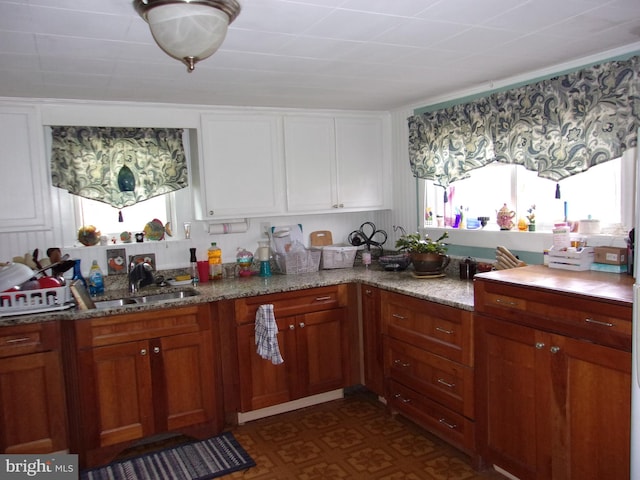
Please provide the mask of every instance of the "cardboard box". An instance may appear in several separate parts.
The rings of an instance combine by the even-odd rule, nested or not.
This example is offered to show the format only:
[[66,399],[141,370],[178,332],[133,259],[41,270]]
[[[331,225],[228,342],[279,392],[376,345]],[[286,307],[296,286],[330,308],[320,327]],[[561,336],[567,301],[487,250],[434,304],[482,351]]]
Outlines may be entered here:
[[594,250],[595,255],[594,262],[598,263],[614,265],[626,265],[627,261],[626,255],[627,253],[627,248],[611,247],[595,247]]

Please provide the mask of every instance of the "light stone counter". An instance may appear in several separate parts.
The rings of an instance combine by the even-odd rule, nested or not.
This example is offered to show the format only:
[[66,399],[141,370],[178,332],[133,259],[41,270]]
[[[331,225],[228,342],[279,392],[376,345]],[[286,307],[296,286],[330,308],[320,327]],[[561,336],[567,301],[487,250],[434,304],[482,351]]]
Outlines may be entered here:
[[[308,288],[327,286],[345,283],[361,283],[467,310],[473,310],[473,282],[461,280],[450,273],[443,277],[425,279],[414,277],[411,269],[403,272],[388,272],[375,268],[354,267],[346,269],[326,270],[307,274],[291,275],[276,274],[267,278],[256,276],[201,283],[197,288],[199,295],[182,299],[162,302],[146,305],[129,305],[110,309],[90,310],[81,311],[74,308],[62,311],[18,316],[9,316],[0,318],[0,326],[39,322],[58,319],[65,320],[75,320],[87,318],[93,318],[120,313],[126,313],[198,304],[230,299],[293,291]],[[192,288],[191,286],[180,287],[148,287],[141,290],[137,296],[167,291]],[[127,290],[108,290],[104,298],[108,299],[128,296]]]

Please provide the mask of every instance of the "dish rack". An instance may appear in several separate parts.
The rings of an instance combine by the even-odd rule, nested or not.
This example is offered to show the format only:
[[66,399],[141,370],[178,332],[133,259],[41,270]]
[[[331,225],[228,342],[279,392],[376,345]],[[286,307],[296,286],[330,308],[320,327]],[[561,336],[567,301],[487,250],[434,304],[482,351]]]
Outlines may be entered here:
[[314,272],[318,271],[322,252],[319,250],[305,250],[286,253],[287,254],[276,253],[275,256],[276,263],[281,272],[287,274],[297,274]]
[[67,309],[73,306],[70,290],[68,284],[66,286],[42,289],[0,292],[0,317],[5,316],[47,312]]

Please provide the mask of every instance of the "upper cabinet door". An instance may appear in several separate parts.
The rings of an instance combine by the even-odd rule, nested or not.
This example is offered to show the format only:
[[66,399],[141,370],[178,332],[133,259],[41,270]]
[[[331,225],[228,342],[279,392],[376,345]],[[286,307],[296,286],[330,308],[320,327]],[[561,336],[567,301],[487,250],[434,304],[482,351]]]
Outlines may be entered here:
[[287,183],[287,208],[289,212],[298,212],[326,210],[337,204],[334,121],[333,117],[303,116],[288,116],[284,118],[285,146],[285,159]]
[[309,115],[287,116],[284,123],[287,194],[287,212],[307,213],[374,210],[388,208],[384,179],[388,177],[387,143],[386,138],[388,130],[383,115],[346,116]]
[[385,160],[384,156],[385,132],[383,120],[379,117],[345,117],[335,119],[336,131],[336,146],[338,198],[340,207],[346,209],[381,209],[385,207],[384,179],[389,177],[384,175]]
[[18,232],[44,230],[50,229],[50,209],[51,201],[48,174],[49,170],[44,153],[44,134],[38,108],[29,106],[0,105],[0,144],[2,148],[0,155],[0,168],[3,173],[0,177],[0,197],[3,207],[0,211],[0,232]]
[[283,186],[284,168],[282,138],[282,122],[279,116],[256,113],[228,114],[203,114],[201,118],[201,151],[196,183],[200,186],[201,209],[201,218],[209,219],[239,216],[256,216],[282,213],[284,209],[284,193]]

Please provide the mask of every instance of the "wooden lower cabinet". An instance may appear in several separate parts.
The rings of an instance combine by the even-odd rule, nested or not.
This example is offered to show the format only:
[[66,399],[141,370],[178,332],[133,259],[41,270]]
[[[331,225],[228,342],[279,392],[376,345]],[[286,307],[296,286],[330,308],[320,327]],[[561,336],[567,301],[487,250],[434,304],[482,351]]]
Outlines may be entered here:
[[72,452],[79,453],[81,466],[91,466],[107,462],[116,454],[136,441],[161,433],[174,432],[204,438],[218,433],[222,427],[217,372],[209,307],[205,305],[129,314],[76,321],[73,330],[68,333],[74,338],[75,348],[69,351],[69,361],[75,380],[70,396],[72,410],[77,412],[72,422]]
[[544,479],[565,480],[628,480],[630,472],[630,388],[631,350],[623,347],[631,321],[631,306],[580,298],[569,298],[565,295],[476,280],[476,378],[478,451],[484,463],[496,465],[522,480]]
[[477,391],[483,407],[478,417],[478,432],[481,439],[481,453],[485,461],[495,464],[522,479],[629,479],[630,383],[631,355],[627,352],[488,318],[478,318],[478,346]]
[[380,307],[380,290],[375,287],[367,285],[360,285],[361,310],[362,322],[363,346],[364,378],[364,383],[367,388],[379,396],[384,396],[384,367],[383,354],[382,323]]
[[392,410],[401,413],[473,457],[475,446],[474,376],[472,335],[473,329],[473,319],[472,312],[388,291],[380,291],[384,341],[384,370],[387,402]]
[[[221,307],[227,316],[234,315],[234,325],[227,323],[222,343],[231,343],[227,364],[224,370],[225,382],[230,388],[225,391],[225,409],[230,416],[237,412],[248,412],[349,386],[356,379],[354,372],[358,372],[357,355],[357,323],[349,306],[348,296],[352,294],[348,285],[339,285],[242,299],[229,302]],[[273,304],[278,331],[277,340],[284,363],[277,365],[262,358],[256,353],[255,336],[255,313],[260,304]]]
[[59,324],[55,322],[2,327],[0,331],[0,452],[7,454],[38,454],[65,451],[67,447],[67,421],[64,388],[64,378],[61,365]]

